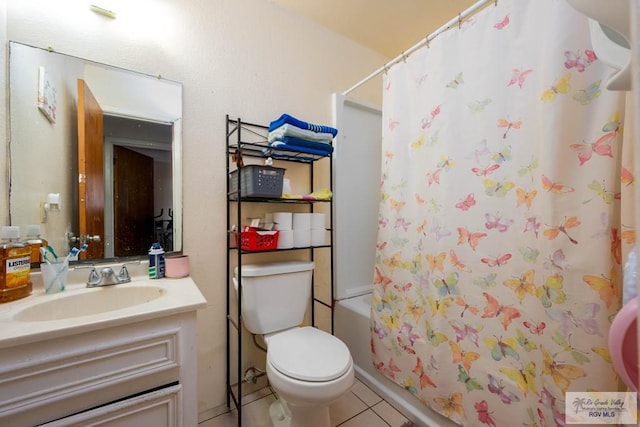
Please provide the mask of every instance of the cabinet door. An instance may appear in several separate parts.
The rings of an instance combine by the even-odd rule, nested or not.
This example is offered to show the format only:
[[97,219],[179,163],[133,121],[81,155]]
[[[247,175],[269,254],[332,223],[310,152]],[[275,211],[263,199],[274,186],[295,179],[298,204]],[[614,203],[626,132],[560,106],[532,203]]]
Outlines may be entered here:
[[182,407],[182,388],[179,384],[143,394],[54,421],[41,425],[48,427],[84,427],[88,425],[106,427],[139,427],[143,426],[166,427],[179,427],[183,426],[180,408]]

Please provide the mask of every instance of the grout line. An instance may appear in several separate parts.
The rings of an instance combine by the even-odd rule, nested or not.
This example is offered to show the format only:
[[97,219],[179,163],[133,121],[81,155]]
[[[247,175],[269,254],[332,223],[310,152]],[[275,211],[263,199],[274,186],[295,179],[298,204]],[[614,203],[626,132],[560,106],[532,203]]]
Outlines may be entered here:
[[367,389],[377,396],[382,400],[384,400],[384,399],[380,394],[370,387],[364,382],[356,378],[359,383]]
[[273,393],[269,393],[261,396],[256,396],[253,400],[243,401],[242,405],[243,407],[247,405],[255,402],[262,399],[270,396],[274,394]]
[[[386,424],[391,427],[393,427],[384,417],[376,412],[373,406],[369,408],[372,412]],[[384,402],[384,398],[382,401],[375,404],[374,406],[378,405],[379,403]]]
[[[407,417],[395,408],[389,404],[390,403],[384,400],[373,406],[377,406],[384,402],[397,412],[397,413],[405,419],[405,423],[409,421]],[[371,410],[377,415],[385,421],[385,423],[389,424],[383,417],[383,416],[376,411],[375,407],[371,407]]]
[[[363,403],[364,403],[367,408],[367,409],[371,409],[374,407],[370,405],[361,398],[357,394],[352,391],[350,392],[359,400]],[[382,399],[374,404],[374,405],[379,403],[384,400],[381,398],[379,399]]]
[[343,422],[335,426],[339,427],[343,425],[349,421],[364,413],[368,411],[370,411],[387,425],[387,426],[392,427],[391,424],[374,410],[373,409],[372,407],[368,407],[368,408],[354,415]]
[[[264,398],[268,398],[269,396],[273,396],[277,399],[277,395],[269,385],[255,391],[247,395],[243,396],[243,400],[242,407],[246,407],[245,406],[260,400]],[[215,415],[209,416],[205,419],[199,421],[198,424],[203,424],[219,416],[235,412],[237,412],[237,408],[225,408],[226,410],[218,412]],[[270,392],[267,394],[258,397],[257,393],[261,390],[265,390],[263,389],[268,388]],[[254,399],[249,401],[244,401],[247,397],[256,395]]]
[[[386,420],[373,409],[373,406],[371,406],[361,398],[354,392],[350,390],[350,392],[367,407],[363,410],[355,414],[341,423],[336,426],[337,427],[341,426],[347,422],[368,411],[371,411],[386,424],[391,427],[392,427]],[[384,399],[378,395],[373,390],[369,389],[380,398],[380,401],[376,402],[374,406],[384,401]],[[364,386],[369,388],[366,385]]]
[[390,427],[392,427],[394,427],[390,425],[392,424],[389,424],[389,422],[378,414],[372,409],[372,410],[376,416],[377,416],[386,424]]
[[[342,426],[343,425],[354,418],[370,410],[373,410],[369,407],[367,407],[367,408],[355,414],[349,418],[340,423],[341,424],[336,425],[336,427]],[[385,422],[386,424],[386,421]]]

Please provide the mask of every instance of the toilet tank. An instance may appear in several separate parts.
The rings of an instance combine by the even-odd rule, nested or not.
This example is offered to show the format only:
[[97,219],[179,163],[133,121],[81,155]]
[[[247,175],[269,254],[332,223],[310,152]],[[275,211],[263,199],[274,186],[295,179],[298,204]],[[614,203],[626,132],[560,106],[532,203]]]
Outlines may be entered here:
[[[265,334],[275,332],[297,326],[303,322],[306,309],[309,304],[314,263],[305,261],[290,261],[260,264],[242,265],[242,319],[246,328],[254,334]],[[238,269],[237,266],[234,270],[234,287],[238,292]]]

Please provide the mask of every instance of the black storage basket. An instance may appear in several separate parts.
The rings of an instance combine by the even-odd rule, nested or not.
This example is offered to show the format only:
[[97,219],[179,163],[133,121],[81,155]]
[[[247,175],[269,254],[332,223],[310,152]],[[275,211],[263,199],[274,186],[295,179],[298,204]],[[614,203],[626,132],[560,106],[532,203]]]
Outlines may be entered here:
[[272,166],[254,165],[246,165],[241,168],[233,171],[230,173],[231,185],[231,193],[238,193],[238,172],[240,171],[242,184],[241,193],[241,197],[251,197],[278,198],[282,196],[284,173],[286,169]]

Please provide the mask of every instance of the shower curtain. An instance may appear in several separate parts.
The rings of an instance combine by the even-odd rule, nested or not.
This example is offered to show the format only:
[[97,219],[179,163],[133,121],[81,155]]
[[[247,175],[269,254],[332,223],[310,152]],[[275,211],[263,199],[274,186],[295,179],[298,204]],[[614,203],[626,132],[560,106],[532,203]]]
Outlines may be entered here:
[[621,391],[608,354],[607,335],[611,320],[620,307],[623,254],[636,241],[631,206],[634,168],[622,161],[625,93],[607,91],[604,85],[611,70],[591,51],[587,20],[561,0],[499,0],[387,70],[384,79],[383,124],[383,163],[372,311],[372,356],[377,369],[434,410],[462,425],[516,426],[564,425],[565,391]]

